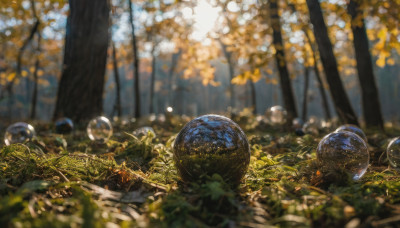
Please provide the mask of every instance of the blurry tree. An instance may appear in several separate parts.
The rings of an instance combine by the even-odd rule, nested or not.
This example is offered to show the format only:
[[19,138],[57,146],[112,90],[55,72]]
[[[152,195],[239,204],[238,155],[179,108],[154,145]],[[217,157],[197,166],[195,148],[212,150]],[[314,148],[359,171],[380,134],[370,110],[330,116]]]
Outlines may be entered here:
[[337,63],[334,55],[333,50],[332,44],[329,38],[327,29],[322,12],[320,4],[318,0],[306,0],[309,9],[310,21],[313,25],[315,37],[317,42],[321,59],[325,72],[326,77],[330,88],[331,95],[335,105],[336,111],[341,121],[345,123],[355,124],[358,125],[358,121],[349,100],[340,78]]
[[[37,39],[36,58],[35,62],[33,75],[34,83],[31,105],[30,117],[31,119],[35,119],[36,115],[36,111],[38,94],[38,73],[40,65],[41,45],[41,39],[42,41],[40,28],[36,31]],[[40,24],[40,20],[36,12],[35,1],[31,0],[31,7],[33,15],[37,22],[38,23]]]
[[353,39],[356,59],[357,61],[357,68],[359,81],[361,88],[362,95],[363,113],[367,127],[374,127],[378,128],[383,129],[383,120],[381,112],[381,108],[378,91],[376,85],[371,56],[369,50],[369,41],[367,36],[364,18],[362,11],[358,3],[354,0],[350,0],[348,4],[348,11],[352,18],[351,25],[352,30],[353,34]]
[[107,0],[88,0],[84,1],[80,0],[69,0],[70,12],[67,23],[67,31],[65,40],[64,61],[63,73],[59,85],[56,106],[53,118],[68,117],[77,122],[81,122],[102,113],[103,102],[102,101],[109,35],[108,31],[109,27],[109,6]]
[[281,26],[279,12],[279,7],[278,0],[270,0],[268,5],[271,21],[270,21],[273,32],[273,42],[275,50],[275,57],[280,77],[280,84],[282,91],[282,96],[284,101],[284,105],[287,110],[288,114],[288,121],[290,124],[292,119],[298,116],[297,112],[296,103],[294,97],[290,79],[287,67],[287,63],[285,58],[284,47],[281,31]]
[[138,52],[137,39],[135,32],[134,15],[134,11],[133,7],[132,0],[126,0],[128,1],[129,11],[129,17],[131,28],[132,41],[133,57],[134,84],[135,102],[135,109],[134,116],[138,119],[141,115],[140,89],[139,82],[140,84],[139,65],[140,65],[139,60]]

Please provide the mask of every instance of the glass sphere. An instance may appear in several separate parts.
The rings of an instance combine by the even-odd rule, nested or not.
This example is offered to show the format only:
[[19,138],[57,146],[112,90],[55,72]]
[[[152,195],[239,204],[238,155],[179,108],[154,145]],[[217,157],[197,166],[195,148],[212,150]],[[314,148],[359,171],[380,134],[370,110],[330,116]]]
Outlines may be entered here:
[[230,119],[219,115],[205,115],[194,119],[185,125],[176,137],[173,149],[174,155],[174,160],[179,173],[181,177],[184,181],[190,181],[200,179],[206,175],[211,176],[218,173],[225,181],[238,184],[245,174],[247,170],[250,160],[250,150],[248,141],[246,136],[240,127]]
[[326,168],[334,169],[339,167],[344,169],[352,176],[353,180],[359,180],[365,173],[368,167],[369,163],[369,155],[368,148],[364,140],[354,133],[346,131],[341,132],[337,132],[331,133],[325,136],[319,143],[317,150],[317,158]]
[[102,116],[95,118],[90,121],[87,127],[87,133],[89,137],[92,141],[97,141],[95,142],[103,143],[107,142],[112,135],[113,131],[113,129],[110,121],[106,117]]
[[292,122],[292,125],[294,129],[302,129],[302,128],[304,124],[303,120],[302,119],[298,117],[299,118],[294,118]]
[[270,107],[266,112],[266,116],[270,124],[275,125],[281,125],[285,124],[287,116],[287,111],[281,106],[272,106],[274,107]]
[[140,137],[147,136],[150,131],[155,138],[156,134],[153,128],[151,127],[149,127],[145,126],[147,127],[142,127],[137,129],[133,131],[133,135],[139,138]]
[[319,134],[320,121],[319,121],[318,117],[314,116],[311,116],[307,122],[303,125],[303,130],[306,134],[317,135]]
[[22,143],[26,142],[30,140],[37,135],[32,125],[29,124],[24,122],[18,122],[9,126],[6,130],[4,138],[5,143],[7,146],[13,144],[18,143]]
[[388,145],[387,150],[387,155],[389,162],[392,167],[396,168],[400,167],[400,137],[395,137],[397,138],[392,139]]
[[367,142],[367,138],[365,134],[358,126],[351,124],[344,124],[346,125],[342,125],[335,130],[335,132],[337,132],[348,131],[356,134],[362,138],[365,142]]
[[55,123],[56,133],[61,134],[67,134],[71,133],[74,127],[72,120],[68,118],[59,118]]

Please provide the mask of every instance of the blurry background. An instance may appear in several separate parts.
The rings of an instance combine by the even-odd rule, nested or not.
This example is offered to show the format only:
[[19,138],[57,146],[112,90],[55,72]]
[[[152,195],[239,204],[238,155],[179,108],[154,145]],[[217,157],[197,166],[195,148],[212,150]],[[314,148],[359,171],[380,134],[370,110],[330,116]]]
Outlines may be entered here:
[[[109,11],[109,35],[102,110],[106,116],[135,116],[135,96],[139,95],[140,103],[138,114],[142,116],[151,113],[164,113],[167,106],[174,107],[174,113],[194,116],[225,111],[231,106],[238,111],[248,108],[261,115],[272,105],[284,105],[275,55],[277,47],[273,45],[273,20],[271,14],[270,1],[245,0],[241,1],[215,1],[211,0],[187,1],[164,0],[158,1],[146,1],[112,0],[107,2]],[[0,117],[2,122],[33,118],[48,121],[53,118],[59,83],[62,75],[67,19],[70,8],[68,1],[54,0],[1,0],[0,5]],[[278,5],[285,57],[284,61],[288,69],[296,107],[300,116],[303,111],[304,97],[308,103],[306,117],[312,115],[326,117],[315,72],[318,70],[326,93],[331,115],[336,115],[310,21],[306,0],[278,0]],[[357,1],[365,24],[382,113],[385,121],[399,121],[400,115],[400,57],[399,4],[389,0]],[[358,79],[350,16],[347,11],[348,2],[341,0],[322,0],[320,3],[342,81],[356,115],[362,119],[361,91]],[[137,44],[139,88],[139,94],[135,95],[133,38]],[[121,113],[118,113],[117,96],[119,91]],[[73,100],[77,104],[85,100],[84,95],[81,100]],[[307,74],[309,78],[308,89],[305,85]],[[84,0],[96,5],[96,0]],[[116,74],[120,85],[116,84]],[[133,37],[132,26],[135,32]]]

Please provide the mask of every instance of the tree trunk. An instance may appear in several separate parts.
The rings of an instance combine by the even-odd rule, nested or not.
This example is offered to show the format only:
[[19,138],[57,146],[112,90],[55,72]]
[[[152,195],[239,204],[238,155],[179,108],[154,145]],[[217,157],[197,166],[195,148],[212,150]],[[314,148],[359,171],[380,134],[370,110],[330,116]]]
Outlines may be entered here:
[[135,33],[135,29],[133,12],[133,8],[131,0],[128,0],[131,29],[132,38],[133,54],[133,62],[134,78],[135,82],[134,83],[135,103],[135,115],[134,113],[135,118],[139,118],[141,115],[140,95],[140,91],[139,68],[139,61],[138,54],[137,41]]
[[358,125],[357,117],[356,116],[351,105],[339,75],[337,64],[333,51],[332,45],[328,35],[327,27],[326,27],[321,8],[318,0],[306,0],[309,9],[310,19],[311,23],[313,24],[315,37],[319,50],[322,63],[324,68],[327,81],[329,85],[332,98],[334,102],[336,111],[341,121],[345,123]]
[[310,45],[313,59],[314,59],[313,69],[318,83],[318,88],[320,92],[322,100],[322,105],[324,109],[324,113],[326,121],[331,119],[331,114],[330,110],[326,93],[324,88],[323,83],[317,63],[316,48],[314,43],[312,42],[310,37],[306,28],[303,28],[303,31],[307,40],[307,41]]
[[37,99],[38,95],[38,72],[40,65],[40,60],[39,55],[41,51],[41,35],[39,31],[37,34],[37,36],[38,38],[36,58],[33,75],[34,81],[34,85],[32,97],[31,106],[30,118],[35,120],[36,116]]
[[168,77],[168,95],[167,106],[172,105],[172,99],[173,95],[172,88],[173,77],[176,67],[178,59],[182,52],[181,48],[178,52],[172,54],[171,67],[169,68]]
[[304,86],[303,97],[302,117],[300,117],[304,120],[307,120],[307,115],[308,97],[309,79],[309,70],[308,66],[305,66],[305,70],[304,74],[305,78]]
[[275,53],[275,57],[279,73],[280,79],[280,84],[285,107],[288,113],[288,123],[292,123],[292,119],[298,116],[294,97],[290,79],[287,67],[287,63],[285,58],[284,47],[281,31],[281,27],[280,18],[278,12],[279,12],[279,8],[277,0],[270,0],[269,5],[271,21],[271,25],[273,30],[273,43],[276,51]]
[[354,0],[350,0],[348,4],[348,11],[351,16],[352,20],[352,29],[354,40],[353,39],[357,64],[358,76],[361,88],[362,94],[363,113],[367,127],[372,127],[376,128],[383,129],[383,121],[380,104],[378,90],[376,84],[373,70],[373,66],[369,50],[368,37],[367,37],[365,25],[361,10],[359,9],[359,5]]
[[70,13],[67,20],[63,70],[61,79],[59,85],[54,118],[64,117],[68,117],[77,122],[82,122],[102,113],[103,104],[102,99],[103,94],[109,36],[108,32],[109,24],[109,8],[108,1],[104,0],[69,0]]
[[254,116],[256,113],[257,115],[257,110],[256,95],[256,91],[255,84],[254,82],[250,80],[251,96],[251,102]]
[[155,51],[155,47],[153,47],[153,49],[151,53],[152,55],[152,64],[151,62],[152,68],[151,74],[150,91],[150,103],[149,112],[150,114],[154,113],[154,97],[155,83],[156,65],[156,60]]
[[229,84],[230,98],[230,102],[231,110],[233,110],[235,106],[235,101],[234,86],[232,82],[232,80],[234,77],[234,65],[232,61],[232,53],[227,50],[227,46],[220,40],[219,41],[220,43],[225,57],[227,61],[228,65],[229,74],[230,78]]
[[117,112],[117,116],[120,117],[122,116],[121,103],[121,98],[120,94],[121,92],[120,85],[119,72],[117,60],[116,55],[116,51],[115,44],[111,39],[112,49],[113,68],[114,72],[114,78],[116,86],[116,100],[114,105],[114,109],[113,113],[115,111]]

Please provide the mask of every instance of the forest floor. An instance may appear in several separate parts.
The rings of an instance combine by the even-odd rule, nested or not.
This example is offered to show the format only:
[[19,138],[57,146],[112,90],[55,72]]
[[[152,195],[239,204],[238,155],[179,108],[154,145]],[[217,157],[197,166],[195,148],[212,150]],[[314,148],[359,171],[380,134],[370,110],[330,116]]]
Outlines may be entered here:
[[[7,146],[1,145],[0,158],[0,224],[4,227],[180,227],[392,227],[400,224],[400,173],[388,167],[385,151],[390,138],[400,135],[400,128],[387,128],[385,133],[367,132],[371,161],[367,172],[360,181],[354,181],[342,170],[325,171],[317,166],[315,150],[320,139],[333,129],[320,129],[319,135],[306,135],[302,137],[263,124],[249,114],[243,113],[233,118],[247,134],[251,149],[251,158],[248,172],[240,185],[233,187],[223,181],[220,176],[215,175],[202,182],[184,183],[180,181],[173,163],[171,145],[176,135],[189,118],[174,116],[165,121],[144,119],[134,122],[114,122],[114,136],[103,146],[90,141],[85,130],[76,130],[70,135],[54,135],[54,125],[34,123],[38,137],[32,142]],[[157,136],[150,134],[139,139],[129,135],[139,126],[153,126]]]

